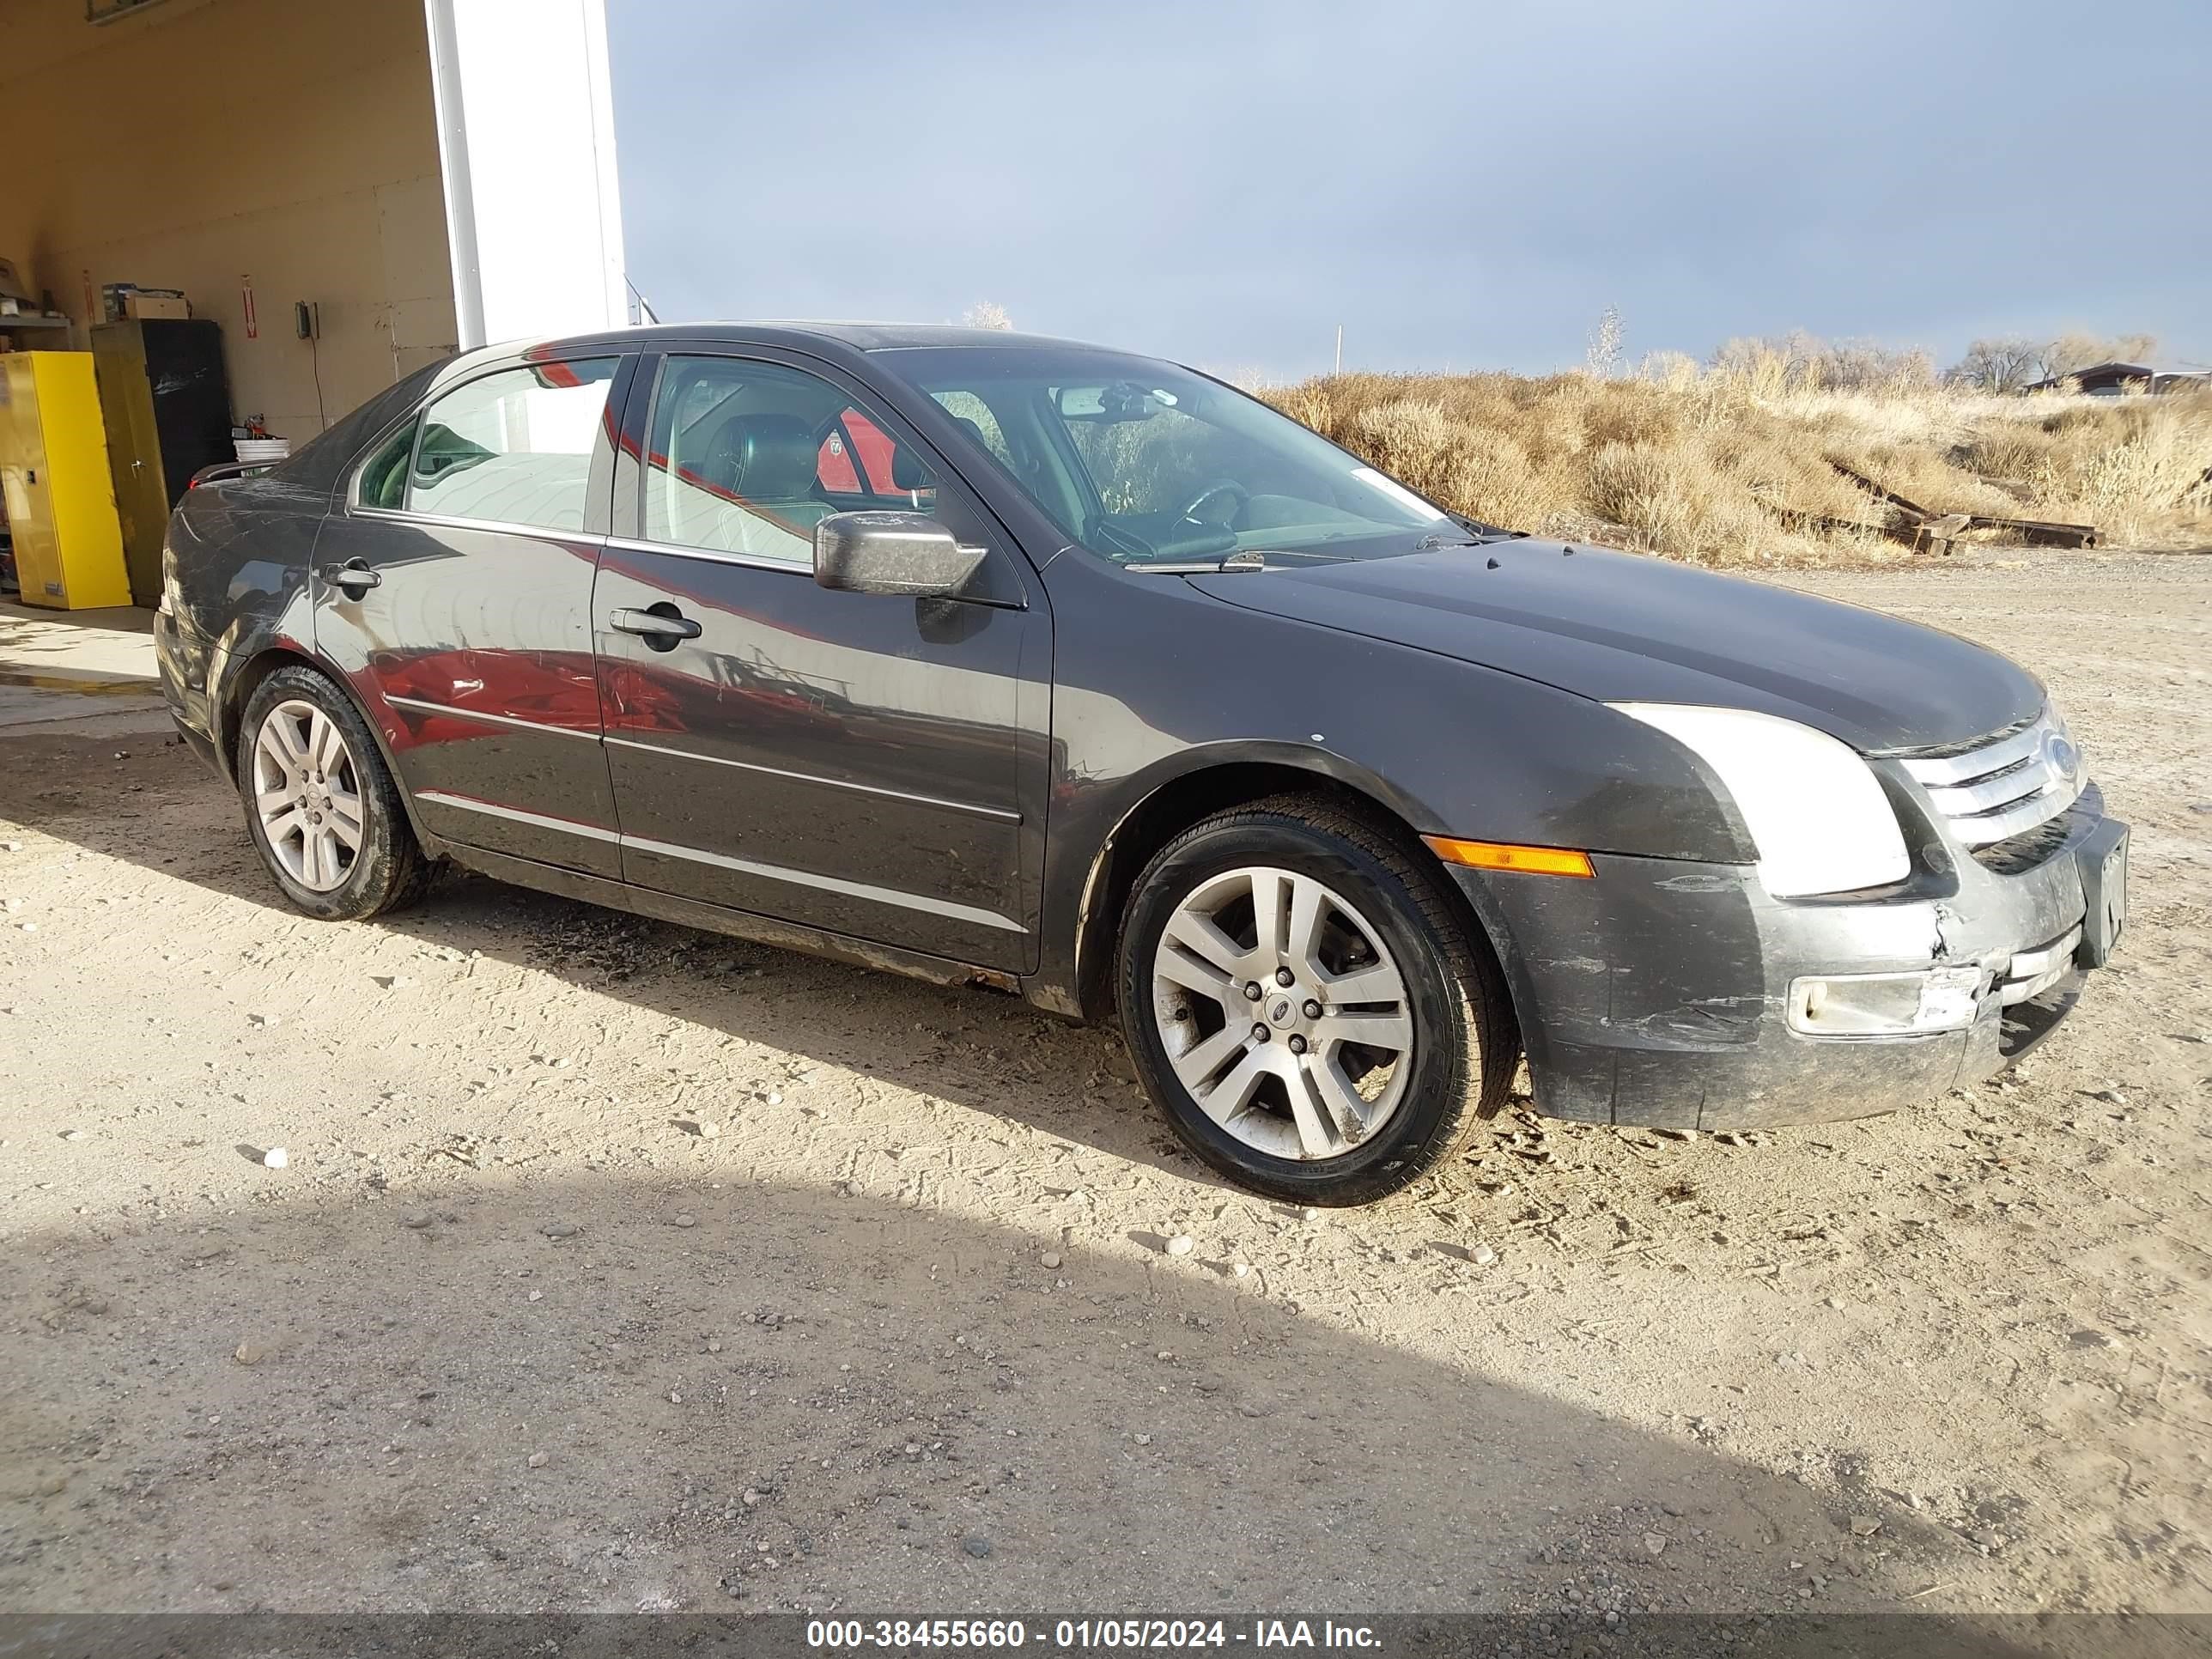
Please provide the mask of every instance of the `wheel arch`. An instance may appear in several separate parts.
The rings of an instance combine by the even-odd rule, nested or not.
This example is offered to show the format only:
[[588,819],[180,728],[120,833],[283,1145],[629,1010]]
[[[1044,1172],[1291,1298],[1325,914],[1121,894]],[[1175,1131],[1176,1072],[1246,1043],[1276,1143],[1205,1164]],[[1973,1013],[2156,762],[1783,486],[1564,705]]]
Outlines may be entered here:
[[305,667],[330,682],[348,702],[366,726],[393,782],[410,828],[426,854],[434,854],[437,843],[422,825],[383,728],[343,674],[293,641],[281,640],[266,644],[225,675],[212,717],[216,726],[218,759],[227,780],[237,787],[237,750],[246,710],[258,688],[274,673],[288,667]]
[[272,674],[285,666],[306,666],[332,678],[330,670],[302,648],[286,641],[265,645],[225,674],[213,713],[218,757],[226,777],[237,783],[238,750],[245,711],[256,690]]
[[[1423,809],[1382,782],[1341,764],[1327,768],[1315,763],[1336,757],[1294,751],[1224,757],[1156,781],[1123,813],[1093,857],[1083,888],[1075,926],[1073,982],[1076,1011],[1088,1022],[1110,1024],[1114,1004],[1114,961],[1121,919],[1138,877],[1158,851],[1188,828],[1218,812],[1283,794],[1304,794],[1354,812],[1401,843],[1418,866],[1435,862],[1435,856],[1420,841]],[[1436,882],[1474,948],[1486,951],[1501,969],[1508,956],[1492,919],[1483,916],[1438,865]],[[1518,1025],[1517,988],[1510,975],[1500,974],[1507,990],[1507,1016]]]

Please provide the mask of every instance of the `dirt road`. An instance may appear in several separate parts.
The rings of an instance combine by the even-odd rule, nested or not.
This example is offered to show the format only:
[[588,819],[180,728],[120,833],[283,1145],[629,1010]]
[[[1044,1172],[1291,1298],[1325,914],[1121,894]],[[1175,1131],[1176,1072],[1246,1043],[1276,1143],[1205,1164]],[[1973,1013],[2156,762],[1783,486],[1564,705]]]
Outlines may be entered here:
[[1545,1609],[1584,1622],[1659,1608],[2209,1609],[2206,1115],[2212,1091],[2212,560],[2033,556],[1923,573],[1799,579],[1991,641],[2048,678],[2135,840],[2132,938],[2068,1030],[2013,1075],[1911,1114],[1723,1144],[1502,1119],[1465,1162],[1382,1209],[1302,1216],[1218,1185],[1178,1152],[1130,1085],[1116,1043],[981,994],[953,994],[466,879],[385,924],[329,927],[283,910],[247,849],[234,799],[142,713],[12,730],[0,750],[0,1607],[19,1610],[292,1608]]

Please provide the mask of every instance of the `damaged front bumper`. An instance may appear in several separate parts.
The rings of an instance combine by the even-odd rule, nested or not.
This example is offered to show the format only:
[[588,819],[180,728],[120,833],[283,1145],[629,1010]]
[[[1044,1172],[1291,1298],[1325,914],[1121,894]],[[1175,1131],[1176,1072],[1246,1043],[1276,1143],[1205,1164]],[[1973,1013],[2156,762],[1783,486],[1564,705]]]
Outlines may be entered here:
[[1498,944],[1514,994],[1539,1111],[1570,1120],[1691,1128],[1742,1128],[1861,1116],[1915,1104],[1991,1074],[2042,1039],[2075,1005],[2087,975],[2104,962],[2124,922],[2127,826],[2106,817],[2093,787],[2054,826],[2032,867],[2001,872],[1961,854],[1885,895],[1780,901],[1765,893],[1752,867],[1595,854],[1595,879],[1576,881],[1453,869]]

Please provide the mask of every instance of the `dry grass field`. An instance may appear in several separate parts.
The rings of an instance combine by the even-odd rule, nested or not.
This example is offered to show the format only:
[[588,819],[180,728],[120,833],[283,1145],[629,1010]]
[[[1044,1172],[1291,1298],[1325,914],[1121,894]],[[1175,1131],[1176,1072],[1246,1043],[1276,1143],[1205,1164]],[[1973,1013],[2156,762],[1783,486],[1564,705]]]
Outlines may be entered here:
[[1896,541],[1823,521],[1882,524],[1886,509],[1828,465],[1838,460],[1937,513],[1966,512],[2094,525],[2105,546],[2169,550],[2212,548],[2212,394],[2113,397],[1989,395],[1907,374],[1844,390],[1781,353],[1753,351],[1712,368],[1678,356],[1650,361],[1635,375],[1339,375],[1262,392],[1277,406],[1449,507],[1512,528],[1605,542],[1700,563],[1741,566],[1817,564],[1909,557]]

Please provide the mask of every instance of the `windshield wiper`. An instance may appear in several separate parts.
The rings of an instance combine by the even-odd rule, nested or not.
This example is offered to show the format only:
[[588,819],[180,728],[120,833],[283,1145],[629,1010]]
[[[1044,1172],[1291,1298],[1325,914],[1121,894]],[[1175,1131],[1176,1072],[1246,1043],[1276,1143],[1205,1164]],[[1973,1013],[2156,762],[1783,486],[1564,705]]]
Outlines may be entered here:
[[1158,562],[1133,561],[1125,565],[1126,568],[1155,574],[1209,574],[1263,570],[1267,568],[1265,554],[1258,550],[1246,550],[1231,553],[1218,560]]
[[1482,545],[1502,540],[1528,538],[1529,532],[1496,526],[1455,513],[1447,514],[1452,522],[1472,534],[1475,539],[1470,542],[1457,542],[1443,539],[1440,535],[1426,538],[1417,545],[1420,550],[1449,545]]

